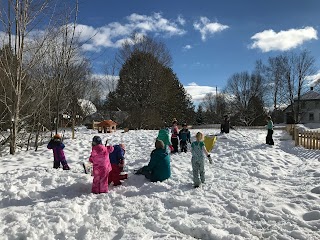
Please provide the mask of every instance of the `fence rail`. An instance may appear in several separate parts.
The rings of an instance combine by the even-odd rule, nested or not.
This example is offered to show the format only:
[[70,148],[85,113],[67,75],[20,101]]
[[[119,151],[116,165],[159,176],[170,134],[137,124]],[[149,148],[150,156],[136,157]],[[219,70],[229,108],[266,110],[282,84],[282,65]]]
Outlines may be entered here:
[[293,124],[291,125],[287,125],[287,127],[286,129],[289,134],[292,135],[292,138],[295,142],[295,146],[302,146],[307,149],[309,149],[320,150],[320,131],[304,130],[298,128],[294,125]]

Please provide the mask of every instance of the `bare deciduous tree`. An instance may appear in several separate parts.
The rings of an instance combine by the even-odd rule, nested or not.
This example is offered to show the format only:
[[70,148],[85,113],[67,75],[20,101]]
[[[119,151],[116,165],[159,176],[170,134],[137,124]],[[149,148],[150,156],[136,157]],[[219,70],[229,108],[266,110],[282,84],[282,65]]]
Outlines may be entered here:
[[[88,73],[89,65],[86,59],[81,56],[75,34],[78,9],[77,0],[71,8],[64,2],[58,3],[47,0],[8,0],[7,4],[0,3],[0,20],[2,27],[6,31],[3,35],[0,62],[0,73],[1,77],[0,92],[0,108],[4,110],[0,117],[2,126],[9,126],[11,130],[10,145],[10,153],[15,154],[17,143],[17,135],[20,128],[24,128],[31,132],[36,131],[38,136],[39,129],[45,127],[46,123],[50,127],[52,113],[54,112],[58,122],[60,111],[75,104],[75,100],[87,86],[85,77]],[[61,107],[62,102],[64,107]]]
[[[22,97],[28,87],[27,81],[29,69],[36,64],[37,57],[31,54],[27,46],[28,41],[28,37],[31,37],[31,32],[37,23],[36,19],[40,17],[47,6],[49,1],[15,0],[8,0],[6,7],[2,5],[0,10],[1,24],[6,31],[5,33],[5,37],[1,42],[8,44],[8,48],[3,48],[2,56],[2,60],[0,64],[0,68],[9,84],[9,88],[4,96],[1,97],[3,104],[4,102],[10,115],[11,125],[11,130],[10,153],[13,154],[16,152],[16,143],[19,126],[21,121],[20,117],[22,109]],[[28,62],[24,61],[29,55]]]

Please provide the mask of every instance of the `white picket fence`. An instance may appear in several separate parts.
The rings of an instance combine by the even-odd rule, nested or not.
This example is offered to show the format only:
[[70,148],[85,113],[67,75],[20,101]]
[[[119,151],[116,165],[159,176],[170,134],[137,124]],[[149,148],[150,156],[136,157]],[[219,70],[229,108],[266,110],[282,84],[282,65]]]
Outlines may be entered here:
[[292,139],[295,141],[295,145],[298,146],[302,146],[307,149],[311,149],[320,150],[320,133],[319,131],[311,130],[303,130],[298,128],[293,124],[289,124],[291,125],[287,125],[287,132],[291,134],[289,135],[292,135]]

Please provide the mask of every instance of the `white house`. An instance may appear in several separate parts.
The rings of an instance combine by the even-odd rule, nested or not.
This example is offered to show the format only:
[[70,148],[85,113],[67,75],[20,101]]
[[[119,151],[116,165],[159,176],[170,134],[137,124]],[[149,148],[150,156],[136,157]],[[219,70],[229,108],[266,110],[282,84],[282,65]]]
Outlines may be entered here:
[[[309,91],[304,94],[300,96],[300,115],[299,113],[300,119],[299,123],[320,123],[320,93],[317,92],[313,90],[312,86]],[[292,105],[290,105],[284,110],[285,114],[285,122],[290,123],[292,123]],[[294,105],[295,109],[296,109],[298,102],[296,97],[294,100]]]

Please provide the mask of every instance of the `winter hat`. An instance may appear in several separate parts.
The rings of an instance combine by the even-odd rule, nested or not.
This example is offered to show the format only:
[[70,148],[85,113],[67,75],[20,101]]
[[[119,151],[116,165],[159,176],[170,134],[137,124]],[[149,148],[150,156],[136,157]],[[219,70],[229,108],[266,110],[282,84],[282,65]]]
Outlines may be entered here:
[[92,145],[94,146],[97,145],[102,144],[102,139],[98,136],[94,136],[92,141]]
[[60,134],[56,134],[52,137],[55,139],[61,139],[61,138]]
[[164,149],[164,144],[162,140],[156,139],[155,145],[156,149]]
[[172,124],[176,124],[177,123],[177,119],[175,118],[173,118]]

